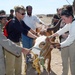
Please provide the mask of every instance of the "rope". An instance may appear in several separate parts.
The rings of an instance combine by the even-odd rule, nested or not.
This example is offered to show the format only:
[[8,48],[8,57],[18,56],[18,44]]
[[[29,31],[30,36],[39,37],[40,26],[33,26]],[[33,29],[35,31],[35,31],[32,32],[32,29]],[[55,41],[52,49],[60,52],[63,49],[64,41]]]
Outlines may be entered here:
[[67,0],[66,0],[69,5],[71,5],[69,1]]

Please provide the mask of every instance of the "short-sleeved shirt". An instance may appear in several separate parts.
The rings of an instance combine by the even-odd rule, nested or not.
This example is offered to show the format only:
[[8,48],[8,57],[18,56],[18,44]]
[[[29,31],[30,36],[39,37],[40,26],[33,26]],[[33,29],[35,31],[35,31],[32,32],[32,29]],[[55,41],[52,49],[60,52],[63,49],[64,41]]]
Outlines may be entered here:
[[36,23],[40,23],[41,21],[37,16],[33,15],[31,16],[25,15],[24,19],[23,20],[26,24],[28,26],[32,29],[35,30],[37,28]]

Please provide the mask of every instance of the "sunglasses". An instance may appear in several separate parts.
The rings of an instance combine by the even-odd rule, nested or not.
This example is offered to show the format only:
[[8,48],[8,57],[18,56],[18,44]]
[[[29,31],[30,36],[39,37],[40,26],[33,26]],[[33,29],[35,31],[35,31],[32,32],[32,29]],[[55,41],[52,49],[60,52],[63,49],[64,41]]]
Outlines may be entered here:
[[18,12],[22,15],[25,15],[27,13],[22,13]]

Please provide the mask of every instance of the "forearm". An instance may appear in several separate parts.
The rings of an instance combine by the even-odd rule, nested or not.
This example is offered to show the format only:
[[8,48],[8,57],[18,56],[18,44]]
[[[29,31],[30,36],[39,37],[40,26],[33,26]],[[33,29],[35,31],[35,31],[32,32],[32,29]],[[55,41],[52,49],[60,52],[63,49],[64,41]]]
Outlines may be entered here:
[[29,31],[27,35],[29,37],[33,38],[34,39],[38,37]]
[[31,29],[30,28],[30,32],[36,35],[36,31]]
[[41,21],[41,22],[38,23],[41,24],[45,26],[47,25],[45,23]]
[[54,33],[54,34],[52,35],[56,37],[60,35],[58,33]]
[[22,48],[11,41],[7,39],[4,39],[0,40],[0,42],[1,46],[5,48],[5,50],[6,50],[13,54],[17,56],[20,56],[21,54],[21,52]]

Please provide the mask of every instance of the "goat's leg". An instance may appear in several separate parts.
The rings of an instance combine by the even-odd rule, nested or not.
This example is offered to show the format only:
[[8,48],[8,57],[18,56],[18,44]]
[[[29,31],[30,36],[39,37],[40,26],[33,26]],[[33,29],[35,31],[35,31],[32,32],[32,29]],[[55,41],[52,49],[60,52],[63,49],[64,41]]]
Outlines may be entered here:
[[50,73],[51,68],[50,64],[51,60],[49,59],[48,64],[48,68],[47,69],[49,75]]
[[46,69],[48,73],[49,74],[50,74],[51,68],[51,50],[49,48],[48,56],[47,54],[46,59],[48,59],[47,63],[45,64],[47,64],[47,68]]

